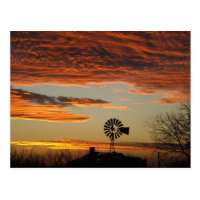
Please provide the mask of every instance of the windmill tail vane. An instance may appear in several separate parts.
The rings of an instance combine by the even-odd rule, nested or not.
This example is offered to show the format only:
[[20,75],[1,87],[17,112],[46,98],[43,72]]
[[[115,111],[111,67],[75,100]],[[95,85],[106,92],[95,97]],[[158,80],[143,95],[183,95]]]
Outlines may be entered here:
[[120,130],[121,132],[127,135],[129,135],[129,127],[121,127]]
[[115,152],[114,141],[118,138],[124,134],[129,135],[129,127],[123,127],[123,125],[121,121],[115,118],[113,118],[109,119],[106,123],[105,121],[104,128],[104,132],[106,136],[110,138],[110,152]]

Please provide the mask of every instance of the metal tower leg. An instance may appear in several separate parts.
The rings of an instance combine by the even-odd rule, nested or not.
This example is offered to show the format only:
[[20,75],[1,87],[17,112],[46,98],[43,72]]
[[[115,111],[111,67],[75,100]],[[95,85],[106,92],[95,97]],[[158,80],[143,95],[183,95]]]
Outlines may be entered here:
[[110,153],[115,152],[114,141],[114,139],[111,139],[110,144]]

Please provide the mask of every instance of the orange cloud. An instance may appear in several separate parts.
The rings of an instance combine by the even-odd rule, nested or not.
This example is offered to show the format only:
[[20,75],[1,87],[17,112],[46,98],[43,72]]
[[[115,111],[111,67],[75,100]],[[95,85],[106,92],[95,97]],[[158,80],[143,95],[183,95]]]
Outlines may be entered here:
[[60,107],[57,105],[43,105],[33,104],[28,100],[23,99],[22,97],[15,93],[11,93],[11,118],[27,119],[36,120],[52,121],[65,122],[78,122],[85,121],[91,119],[91,117],[89,116],[74,114],[70,114],[70,112],[67,108]]
[[11,118],[16,118],[36,120],[54,121],[65,122],[75,122],[86,121],[92,118],[88,116],[76,114],[71,114],[69,107],[72,106],[81,106],[85,107],[92,106],[100,106],[106,108],[120,110],[125,110],[129,109],[125,106],[116,106],[109,102],[104,101],[99,99],[79,98],[65,97],[51,97],[44,95],[39,94],[25,91],[20,89],[11,89]]
[[121,98],[118,100],[123,101],[130,101],[132,99],[126,98]]
[[[163,32],[165,31],[155,32],[141,32],[138,31],[134,32],[11,32],[11,84],[28,85],[50,84],[59,85],[80,85],[84,86],[89,83],[100,84],[105,82],[109,83],[118,82],[128,83],[132,89],[129,93],[142,94],[156,94],[161,92],[167,94],[173,91],[179,99],[181,94],[190,95],[190,32],[177,31]],[[162,103],[171,101],[161,100]]]
[[128,107],[124,105],[116,106],[110,103],[106,105],[103,105],[103,107],[112,109],[121,110],[129,110],[129,108]]
[[155,103],[164,104],[176,104],[182,102],[183,102],[187,99],[189,99],[189,94],[187,93],[178,92],[176,93],[172,93],[166,94],[163,98],[157,99],[156,98],[153,102]]

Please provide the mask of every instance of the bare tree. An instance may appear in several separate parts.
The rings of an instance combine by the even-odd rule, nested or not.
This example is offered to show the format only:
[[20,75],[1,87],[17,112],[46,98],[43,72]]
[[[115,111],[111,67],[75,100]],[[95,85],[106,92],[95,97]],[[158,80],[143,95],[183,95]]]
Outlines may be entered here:
[[161,114],[158,114],[146,121],[145,124],[150,128],[153,140],[157,143],[161,144],[164,148],[166,148],[171,151],[180,152],[187,156],[188,160],[190,160],[190,101],[186,101],[182,104],[181,104],[177,112]]

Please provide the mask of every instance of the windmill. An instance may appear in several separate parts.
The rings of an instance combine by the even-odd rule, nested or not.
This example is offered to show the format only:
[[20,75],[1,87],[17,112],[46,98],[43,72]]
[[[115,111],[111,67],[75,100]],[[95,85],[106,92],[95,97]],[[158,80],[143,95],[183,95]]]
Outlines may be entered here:
[[123,125],[121,121],[115,118],[113,118],[109,119],[106,123],[105,121],[104,128],[104,132],[106,136],[110,138],[110,152],[115,152],[114,141],[118,138],[123,134],[129,135],[129,127],[123,127]]

